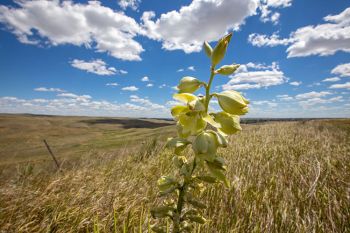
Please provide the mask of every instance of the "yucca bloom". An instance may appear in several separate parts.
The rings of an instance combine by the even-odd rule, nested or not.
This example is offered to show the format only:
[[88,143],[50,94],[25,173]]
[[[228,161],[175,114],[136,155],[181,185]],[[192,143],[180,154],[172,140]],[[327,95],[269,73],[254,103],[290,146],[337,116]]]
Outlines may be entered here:
[[182,105],[174,106],[171,110],[172,115],[177,119],[180,125],[178,127],[179,137],[185,137],[191,135],[195,135],[202,131],[206,127],[207,123],[202,117],[201,112],[205,111],[205,107],[203,103],[203,99],[200,98],[192,94],[187,93],[174,94],[174,99],[175,99],[186,104],[185,106]]
[[214,116],[214,120],[221,125],[220,126],[218,129],[218,130],[228,135],[236,133],[242,130],[241,126],[240,125],[240,119],[238,115],[232,115],[225,112],[218,112],[220,113],[212,114]]

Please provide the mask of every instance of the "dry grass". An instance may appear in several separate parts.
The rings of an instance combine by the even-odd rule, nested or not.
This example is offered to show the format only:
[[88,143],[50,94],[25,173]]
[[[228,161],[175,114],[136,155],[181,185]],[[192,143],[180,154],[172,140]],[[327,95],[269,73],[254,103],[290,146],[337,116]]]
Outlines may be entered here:
[[[228,176],[232,182],[232,187],[229,191],[221,185],[208,186],[203,195],[203,199],[209,206],[204,216],[212,220],[201,228],[197,228],[197,232],[322,232],[350,232],[350,120],[339,121],[286,122],[244,126],[244,131],[240,134],[232,137],[230,147],[219,151],[228,161]],[[41,164],[19,166],[17,173],[0,186],[0,232],[147,232],[152,220],[149,215],[149,208],[161,200],[156,197],[156,180],[163,174],[168,174],[172,170],[170,151],[162,151],[162,144],[151,140],[138,150],[125,147],[117,152],[95,152],[85,156],[79,161],[64,164],[64,173],[54,172],[52,167]]]

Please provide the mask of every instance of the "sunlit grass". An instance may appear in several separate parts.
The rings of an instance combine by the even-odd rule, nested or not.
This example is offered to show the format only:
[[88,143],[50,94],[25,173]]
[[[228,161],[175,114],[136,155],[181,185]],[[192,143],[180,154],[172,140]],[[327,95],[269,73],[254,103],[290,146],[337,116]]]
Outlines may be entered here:
[[[229,190],[220,185],[210,186],[204,193],[202,199],[209,206],[203,215],[211,221],[195,231],[203,232],[350,232],[350,140],[349,121],[319,121],[268,123],[261,125],[245,125],[241,134],[230,138],[229,148],[221,149],[219,153],[228,161],[228,177],[233,184]],[[116,152],[95,152],[87,153],[77,162],[63,164],[63,173],[55,172],[52,167],[39,164],[19,166],[16,175],[1,181],[0,196],[0,232],[148,232],[153,219],[150,218],[149,209],[161,201],[157,196],[156,182],[159,177],[173,170],[171,163],[172,156],[169,151],[162,151],[163,142],[156,142],[150,138],[147,142],[140,145],[141,149],[135,150],[131,147],[126,147]]]

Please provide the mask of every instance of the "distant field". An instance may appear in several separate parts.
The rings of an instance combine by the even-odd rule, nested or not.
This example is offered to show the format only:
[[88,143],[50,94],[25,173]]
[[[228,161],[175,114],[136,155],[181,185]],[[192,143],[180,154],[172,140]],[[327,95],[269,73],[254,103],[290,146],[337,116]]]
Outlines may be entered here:
[[89,152],[96,150],[100,152],[107,152],[122,148],[123,146],[136,147],[144,140],[154,137],[158,137],[161,133],[167,135],[174,131],[173,127],[168,127],[173,123],[169,121],[157,119],[139,119],[117,118],[87,117],[73,117],[51,116],[27,115],[0,115],[0,166],[21,162],[49,160],[51,159],[45,146],[42,140],[46,139],[54,152],[60,159],[67,159],[78,156],[79,157]]
[[[170,151],[163,149],[164,140],[175,133],[171,121],[162,120],[76,117],[20,116],[1,115],[0,123],[0,232],[150,232],[149,227],[153,222],[149,214],[150,207],[163,200],[157,196],[156,180],[162,175],[170,173],[172,167]],[[196,232],[212,233],[251,232],[303,232],[307,233],[350,232],[350,120],[310,120],[283,122],[265,122],[261,124],[244,124],[242,133],[231,137],[229,147],[218,151],[228,162],[228,176],[232,185],[232,189],[225,189],[221,184],[209,185],[200,198],[209,206],[205,213],[205,218],[212,219],[201,228],[197,227]],[[42,141],[46,138],[61,161],[65,161],[62,166],[62,171],[57,173]]]

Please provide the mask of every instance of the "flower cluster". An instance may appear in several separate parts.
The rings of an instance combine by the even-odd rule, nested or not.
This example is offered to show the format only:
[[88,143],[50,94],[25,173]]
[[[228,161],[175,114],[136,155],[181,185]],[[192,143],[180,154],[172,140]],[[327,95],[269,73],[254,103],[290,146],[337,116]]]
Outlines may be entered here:
[[[204,224],[207,220],[200,214],[200,210],[206,206],[194,197],[203,189],[203,182],[211,183],[222,182],[225,186],[229,187],[229,182],[224,173],[227,169],[223,158],[218,155],[217,151],[219,147],[227,147],[228,143],[227,137],[242,130],[240,126],[240,115],[247,114],[249,101],[242,96],[239,92],[231,90],[225,91],[218,93],[210,93],[211,84],[215,75],[231,75],[239,68],[239,64],[225,65],[215,70],[215,66],[224,58],[232,34],[229,34],[220,39],[214,49],[206,42],[203,46],[206,53],[211,60],[211,75],[208,83],[203,82],[193,77],[186,77],[182,78],[178,86],[178,93],[174,95],[173,98],[183,104],[172,107],[171,113],[177,123],[177,137],[168,139],[167,147],[173,149],[174,156],[173,159],[174,164],[178,169],[174,176],[162,176],[158,182],[158,187],[160,191],[160,195],[170,195],[171,199],[164,201],[164,206],[153,208],[151,212],[154,218],[169,218],[173,221],[172,230],[173,233],[184,232],[191,232],[195,223]],[[212,98],[216,98],[222,110],[219,112],[209,112],[209,103]],[[206,96],[198,96],[193,93],[202,87],[205,88]],[[151,228],[156,232],[164,232],[165,228],[159,224]],[[192,148],[194,153],[191,158],[183,152],[187,148]],[[201,168],[202,174],[195,174],[195,168]]]

